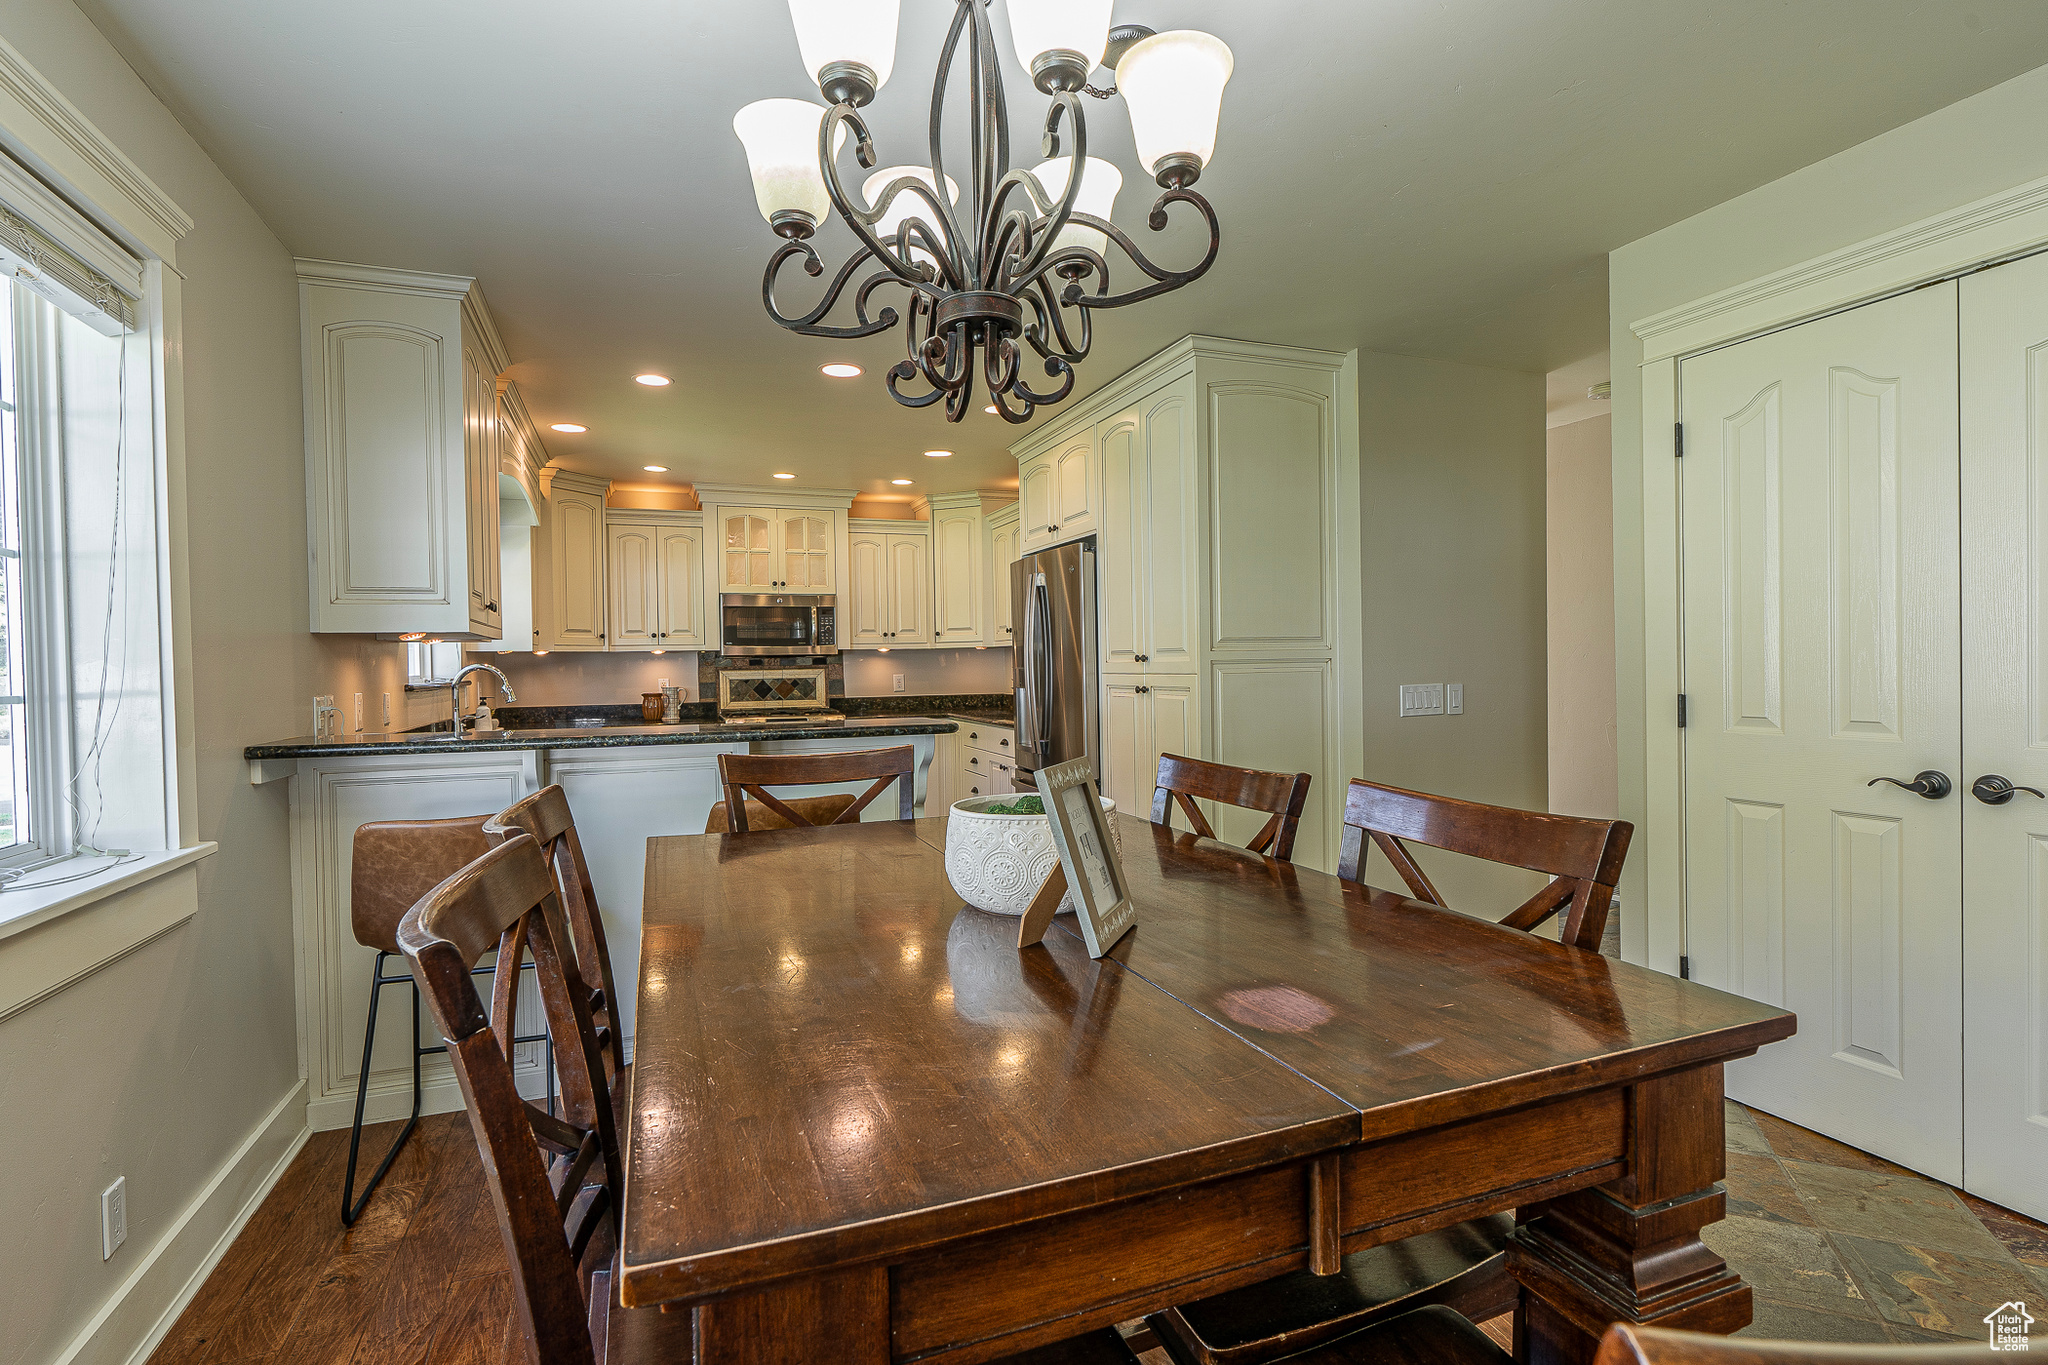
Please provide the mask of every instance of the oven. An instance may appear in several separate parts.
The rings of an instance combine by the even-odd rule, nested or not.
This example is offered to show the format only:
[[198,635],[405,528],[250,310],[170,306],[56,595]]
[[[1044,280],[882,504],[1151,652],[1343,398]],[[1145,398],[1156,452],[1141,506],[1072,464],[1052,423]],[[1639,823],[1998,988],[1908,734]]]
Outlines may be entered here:
[[721,599],[720,653],[725,656],[757,658],[836,655],[835,600],[832,596],[803,596],[784,594],[724,594]]

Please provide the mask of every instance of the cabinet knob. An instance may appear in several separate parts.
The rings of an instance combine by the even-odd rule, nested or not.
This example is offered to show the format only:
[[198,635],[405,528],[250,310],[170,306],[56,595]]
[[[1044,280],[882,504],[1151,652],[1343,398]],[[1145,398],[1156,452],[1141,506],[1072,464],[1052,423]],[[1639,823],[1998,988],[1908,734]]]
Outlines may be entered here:
[[495,600],[487,604],[487,610],[495,611],[499,609],[499,605]]
[[1047,529],[1050,534],[1058,531],[1058,525],[1049,525]]

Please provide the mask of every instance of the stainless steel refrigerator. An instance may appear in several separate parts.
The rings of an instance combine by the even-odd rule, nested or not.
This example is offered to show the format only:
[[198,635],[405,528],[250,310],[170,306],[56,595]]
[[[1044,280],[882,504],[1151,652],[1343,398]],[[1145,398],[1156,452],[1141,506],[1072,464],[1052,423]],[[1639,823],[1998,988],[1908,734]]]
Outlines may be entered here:
[[1016,715],[1017,768],[1020,781],[1040,769],[1085,756],[1100,782],[1096,632],[1096,556],[1092,539],[1025,555],[1012,565],[1013,622],[1018,626],[1012,660]]

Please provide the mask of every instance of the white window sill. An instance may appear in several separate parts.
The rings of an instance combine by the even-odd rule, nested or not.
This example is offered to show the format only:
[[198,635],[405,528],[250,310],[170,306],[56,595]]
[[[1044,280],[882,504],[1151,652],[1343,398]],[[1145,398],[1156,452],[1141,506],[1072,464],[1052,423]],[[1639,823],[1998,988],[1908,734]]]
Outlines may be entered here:
[[24,882],[51,881],[55,884],[0,891],[0,941],[190,865],[216,852],[218,843],[208,842],[181,849],[148,851],[117,864],[109,864],[81,879],[59,882],[54,879],[71,876],[95,860],[79,859],[57,864],[26,875]]

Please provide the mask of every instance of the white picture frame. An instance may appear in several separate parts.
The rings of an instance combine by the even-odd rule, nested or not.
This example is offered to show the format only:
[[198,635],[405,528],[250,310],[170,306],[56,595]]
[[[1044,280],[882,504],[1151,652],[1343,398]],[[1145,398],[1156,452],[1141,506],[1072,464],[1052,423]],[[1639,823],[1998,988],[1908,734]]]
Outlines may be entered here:
[[1089,761],[1083,758],[1041,769],[1036,774],[1037,790],[1044,802],[1051,833],[1091,959],[1100,959],[1137,923],[1118,849],[1108,829],[1109,812],[1104,811]]

